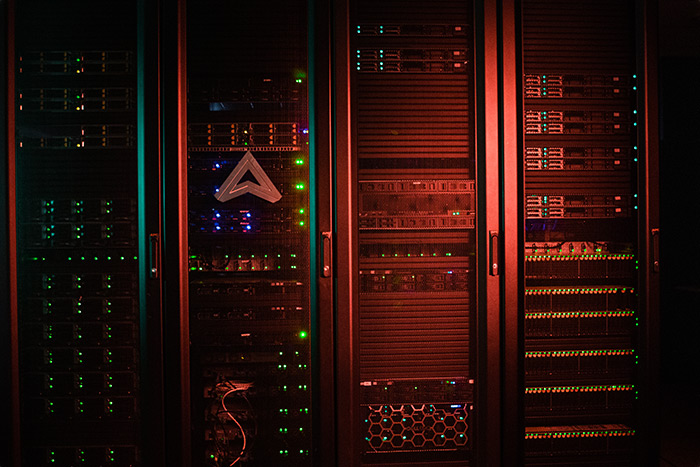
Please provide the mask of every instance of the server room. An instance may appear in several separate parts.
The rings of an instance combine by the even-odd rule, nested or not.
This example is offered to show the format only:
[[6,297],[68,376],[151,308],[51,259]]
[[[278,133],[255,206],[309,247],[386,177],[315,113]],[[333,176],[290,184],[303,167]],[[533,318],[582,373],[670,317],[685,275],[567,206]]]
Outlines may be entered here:
[[700,467],[700,354],[696,335],[700,325],[700,251],[691,240],[700,227],[697,193],[700,91],[700,1],[696,0],[177,0],[60,0],[0,0],[0,147],[0,425],[0,467]]

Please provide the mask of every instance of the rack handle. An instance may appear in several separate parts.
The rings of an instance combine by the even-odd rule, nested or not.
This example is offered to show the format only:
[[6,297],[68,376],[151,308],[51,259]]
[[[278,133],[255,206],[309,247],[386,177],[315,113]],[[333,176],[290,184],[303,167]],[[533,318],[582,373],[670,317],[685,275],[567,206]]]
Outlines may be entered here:
[[652,265],[652,271],[657,274],[660,270],[660,233],[659,228],[651,228],[652,252],[652,259],[651,257]]
[[489,274],[492,276],[499,276],[499,231],[489,231]]
[[156,233],[151,233],[149,236],[149,277],[152,279],[157,279],[159,276],[160,250],[159,243],[159,235]]
[[320,273],[321,277],[327,278],[332,276],[332,264],[333,260],[332,249],[333,248],[332,241],[332,232],[326,231],[321,233],[321,257],[322,261]]

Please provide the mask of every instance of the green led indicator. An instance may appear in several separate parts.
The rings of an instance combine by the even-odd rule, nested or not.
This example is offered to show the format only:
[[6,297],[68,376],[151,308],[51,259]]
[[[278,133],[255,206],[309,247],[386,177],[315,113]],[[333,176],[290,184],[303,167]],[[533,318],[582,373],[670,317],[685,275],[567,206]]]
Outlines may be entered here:
[[305,339],[307,336],[308,335],[306,331],[302,331],[299,333],[299,337],[302,339]]

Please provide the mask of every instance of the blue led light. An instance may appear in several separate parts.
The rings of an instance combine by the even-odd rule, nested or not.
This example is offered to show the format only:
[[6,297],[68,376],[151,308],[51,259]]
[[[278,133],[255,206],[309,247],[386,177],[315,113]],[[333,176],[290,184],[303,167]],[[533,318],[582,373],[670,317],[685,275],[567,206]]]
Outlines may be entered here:
[[245,226],[246,230],[251,230],[252,227],[249,225],[247,225]]
[[251,214],[250,213],[246,213],[246,217],[249,218],[251,217]]

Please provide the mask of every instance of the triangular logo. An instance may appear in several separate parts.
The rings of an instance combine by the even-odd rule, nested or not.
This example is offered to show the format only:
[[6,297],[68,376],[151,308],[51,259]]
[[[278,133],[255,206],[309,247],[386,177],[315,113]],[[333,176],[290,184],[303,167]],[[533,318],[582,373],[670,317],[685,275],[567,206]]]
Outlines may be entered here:
[[[247,193],[250,193],[271,203],[274,203],[280,200],[282,196],[249,150],[248,150],[227,178],[214,196],[219,202],[225,202]],[[258,183],[247,181],[239,183],[243,177],[248,171],[254,176]]]

